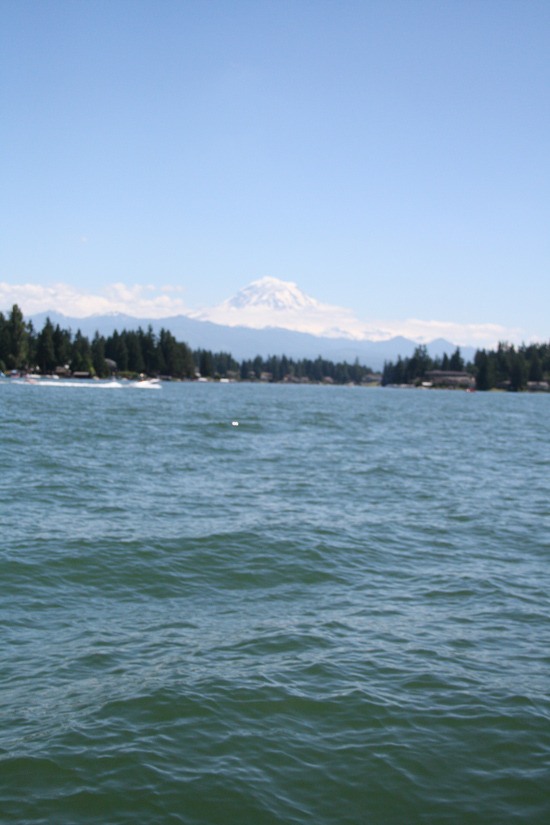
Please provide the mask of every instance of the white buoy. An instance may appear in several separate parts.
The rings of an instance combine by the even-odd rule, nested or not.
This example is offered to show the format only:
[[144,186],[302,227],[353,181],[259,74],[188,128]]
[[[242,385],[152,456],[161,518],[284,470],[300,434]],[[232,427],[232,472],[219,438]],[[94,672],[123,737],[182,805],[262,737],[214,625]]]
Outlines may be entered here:
[[235,420],[234,420],[230,423],[232,423],[232,426],[237,427],[239,426],[239,422]]

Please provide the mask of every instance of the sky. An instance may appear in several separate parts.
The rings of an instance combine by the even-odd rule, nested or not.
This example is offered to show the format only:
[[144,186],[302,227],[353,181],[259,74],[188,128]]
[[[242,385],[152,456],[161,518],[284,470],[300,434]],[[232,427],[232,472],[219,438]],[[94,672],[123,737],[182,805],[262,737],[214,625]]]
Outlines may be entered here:
[[473,328],[504,340],[550,339],[550,4],[545,0],[361,0],[231,0],[80,0],[0,0],[0,155],[2,166],[0,201],[0,310],[17,301],[25,313],[46,309],[82,315],[122,308],[132,315],[156,317],[216,305],[253,280],[267,276],[291,281],[323,303],[351,308],[363,322],[385,319],[406,331],[412,322],[448,326],[464,344]]

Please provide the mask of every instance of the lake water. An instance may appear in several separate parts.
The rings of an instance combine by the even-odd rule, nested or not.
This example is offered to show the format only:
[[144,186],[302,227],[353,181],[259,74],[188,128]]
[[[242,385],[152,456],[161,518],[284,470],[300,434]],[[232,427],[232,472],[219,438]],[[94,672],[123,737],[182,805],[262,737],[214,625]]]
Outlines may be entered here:
[[0,822],[5,823],[184,823],[188,825],[362,825],[366,823],[549,823],[550,817],[550,396],[269,385],[166,384],[158,391],[93,386],[35,385],[0,383],[0,594]]

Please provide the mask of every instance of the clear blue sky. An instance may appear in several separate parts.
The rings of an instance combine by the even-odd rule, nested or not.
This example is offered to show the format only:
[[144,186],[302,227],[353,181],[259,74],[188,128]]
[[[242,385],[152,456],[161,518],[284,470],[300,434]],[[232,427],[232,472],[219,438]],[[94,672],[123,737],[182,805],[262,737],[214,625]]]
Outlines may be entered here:
[[0,0],[1,106],[0,280],[11,284],[64,282],[82,290],[98,290],[113,282],[170,284],[184,287],[183,299],[190,308],[217,303],[253,279],[267,275],[293,281],[321,301],[352,307],[360,317],[445,319],[461,323],[495,323],[517,327],[532,335],[550,338],[550,2],[534,0],[326,2],[293,1],[94,0],[87,2]]

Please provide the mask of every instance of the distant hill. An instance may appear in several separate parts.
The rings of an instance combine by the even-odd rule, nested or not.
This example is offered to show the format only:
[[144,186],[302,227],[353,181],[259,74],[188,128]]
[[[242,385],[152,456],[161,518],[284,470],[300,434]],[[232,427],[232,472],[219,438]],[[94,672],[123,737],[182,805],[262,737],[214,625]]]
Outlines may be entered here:
[[[105,336],[111,335],[115,330],[146,328],[150,325],[157,335],[162,328],[170,331],[178,340],[186,342],[191,348],[230,352],[238,361],[256,356],[283,355],[294,358],[315,358],[319,356],[335,361],[359,362],[376,370],[381,370],[385,361],[394,360],[399,356],[410,357],[419,343],[401,336],[382,341],[355,340],[342,337],[326,337],[280,328],[269,328],[257,329],[241,326],[226,326],[181,315],[160,319],[136,318],[120,313],[82,318],[69,317],[52,310],[31,316],[35,328],[40,330],[48,316],[52,323],[75,332],[79,330],[91,339],[96,331]],[[444,339],[437,339],[427,344],[428,352],[432,358],[454,352],[456,345]],[[461,352],[466,361],[474,357],[475,347],[462,347]]]

